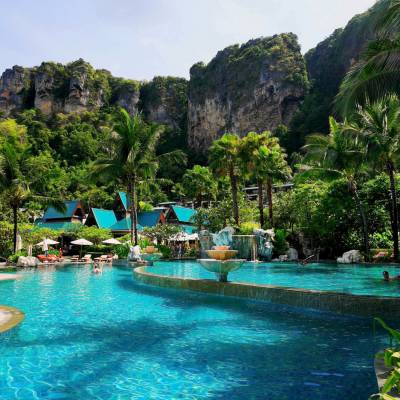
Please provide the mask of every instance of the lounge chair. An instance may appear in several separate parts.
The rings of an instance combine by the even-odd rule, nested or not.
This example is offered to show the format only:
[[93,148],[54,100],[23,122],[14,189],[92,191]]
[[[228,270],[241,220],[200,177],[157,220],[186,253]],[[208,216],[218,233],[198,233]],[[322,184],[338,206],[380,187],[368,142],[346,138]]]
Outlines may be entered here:
[[79,257],[78,255],[75,255],[71,256],[71,262],[75,263],[78,262],[79,262]]
[[92,261],[91,254],[86,254],[83,258],[79,260],[80,262],[91,263]]

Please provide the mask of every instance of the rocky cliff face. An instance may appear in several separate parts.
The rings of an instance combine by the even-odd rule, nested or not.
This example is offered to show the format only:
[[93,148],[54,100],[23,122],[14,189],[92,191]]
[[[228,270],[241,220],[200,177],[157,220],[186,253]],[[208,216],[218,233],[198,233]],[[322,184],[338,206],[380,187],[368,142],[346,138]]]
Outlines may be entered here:
[[294,34],[284,34],[266,38],[252,40],[241,46],[232,46],[220,51],[208,65],[201,63],[196,64],[191,68],[190,75],[188,113],[188,138],[189,146],[197,151],[204,152],[214,140],[226,132],[234,132],[243,135],[250,131],[263,131],[269,129],[273,129],[282,123],[287,124],[291,119],[306,92],[308,82],[304,60],[300,52],[300,47]]
[[6,117],[12,115],[25,108],[35,107],[47,116],[60,112],[66,113],[79,112],[98,109],[106,105],[118,105],[124,107],[132,114],[138,111],[140,82],[113,77],[107,70],[97,70],[81,59],[66,65],[44,62],[38,67],[29,69],[16,66],[4,72],[0,80],[0,114]]
[[340,83],[349,69],[359,58],[367,43],[374,38],[374,27],[381,8],[387,6],[387,0],[378,2],[369,10],[351,19],[345,28],[336,30],[333,34],[319,44],[305,55],[308,74],[311,84],[311,88],[297,114],[292,120],[289,139],[285,146],[289,151],[297,151],[304,143],[305,135],[316,132],[328,132],[328,117],[332,114],[334,99],[339,90]]
[[2,75],[0,79],[0,112],[6,116],[23,109],[29,92],[31,78],[30,70],[15,65],[12,69],[7,69]]

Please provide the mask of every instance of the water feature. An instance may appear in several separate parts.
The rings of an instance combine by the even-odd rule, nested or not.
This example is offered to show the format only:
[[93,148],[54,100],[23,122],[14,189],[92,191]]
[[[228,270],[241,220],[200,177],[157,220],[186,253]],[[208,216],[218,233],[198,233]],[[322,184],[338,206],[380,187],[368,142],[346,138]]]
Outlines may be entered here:
[[[19,327],[0,336],[0,398],[10,400],[56,399],[69,400],[83,399],[88,400],[146,399],[169,400],[173,398],[198,400],[211,398],[225,400],[260,399],[279,400],[287,398],[299,400],[364,400],[377,391],[373,369],[374,354],[383,342],[374,338],[370,320],[297,310],[292,308],[148,286],[135,283],[130,267],[104,268],[103,275],[93,275],[89,266],[70,266],[22,271],[24,279],[0,283],[0,303],[17,307],[26,313],[26,318]],[[187,263],[156,263],[152,268],[181,267]],[[192,263],[198,273],[211,274]]]

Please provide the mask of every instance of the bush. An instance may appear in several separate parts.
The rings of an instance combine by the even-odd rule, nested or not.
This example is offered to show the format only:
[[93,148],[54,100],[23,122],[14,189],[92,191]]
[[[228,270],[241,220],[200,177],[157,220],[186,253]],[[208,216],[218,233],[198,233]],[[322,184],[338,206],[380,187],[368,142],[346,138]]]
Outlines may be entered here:
[[16,263],[17,262],[19,257],[22,256],[27,256],[27,252],[23,250],[9,256],[8,258],[8,262],[12,263]]
[[286,253],[289,247],[288,243],[286,240],[287,234],[285,230],[283,229],[277,229],[275,232],[275,236],[273,246],[274,254],[277,255],[282,255]]
[[260,227],[261,226],[257,223],[253,221],[249,221],[247,222],[243,222],[240,226],[239,233],[243,235],[249,235],[253,234],[254,229],[259,229]]
[[123,244],[115,247],[114,250],[115,254],[117,255],[119,259],[126,259],[129,253],[129,245],[127,244]]
[[172,249],[170,247],[163,245],[159,245],[157,246],[158,250],[162,253],[162,258],[167,259],[171,258],[172,254]]

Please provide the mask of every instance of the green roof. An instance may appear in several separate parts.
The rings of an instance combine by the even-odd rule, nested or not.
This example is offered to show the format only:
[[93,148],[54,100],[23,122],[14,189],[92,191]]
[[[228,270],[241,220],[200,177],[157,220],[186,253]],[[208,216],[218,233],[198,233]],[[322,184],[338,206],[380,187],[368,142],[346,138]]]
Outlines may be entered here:
[[107,229],[117,223],[117,219],[115,215],[114,211],[95,208],[91,208],[92,212],[95,219],[98,227],[101,228]]
[[74,200],[72,201],[66,201],[64,202],[65,206],[65,212],[61,212],[57,210],[52,206],[48,207],[45,213],[44,212],[43,220],[59,219],[68,218],[72,218],[80,202],[78,200]]
[[[131,227],[131,221],[130,217],[126,217],[117,222],[113,225],[108,228],[112,230],[110,231],[125,231],[129,232]],[[143,227],[139,224],[137,224],[137,229],[140,231],[144,230],[143,229]]]
[[[50,222],[52,221],[47,222],[43,222],[43,220],[39,220],[41,221],[35,221],[34,226],[38,228],[46,228],[54,230],[63,230],[69,227],[72,223],[70,222]],[[75,224],[79,224],[80,226],[80,223],[73,223]]]
[[191,208],[173,205],[171,207],[175,214],[179,222],[184,223],[193,223],[193,218],[197,213],[197,211]]

